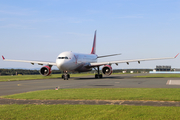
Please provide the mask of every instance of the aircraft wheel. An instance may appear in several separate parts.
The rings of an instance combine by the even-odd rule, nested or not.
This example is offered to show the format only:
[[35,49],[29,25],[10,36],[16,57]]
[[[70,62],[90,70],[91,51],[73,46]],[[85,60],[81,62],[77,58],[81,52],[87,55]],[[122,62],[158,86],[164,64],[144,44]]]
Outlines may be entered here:
[[70,78],[70,75],[68,73],[67,78]]
[[103,77],[102,74],[95,74],[95,78],[102,78]]
[[102,78],[103,77],[101,73],[99,76],[99,78]]

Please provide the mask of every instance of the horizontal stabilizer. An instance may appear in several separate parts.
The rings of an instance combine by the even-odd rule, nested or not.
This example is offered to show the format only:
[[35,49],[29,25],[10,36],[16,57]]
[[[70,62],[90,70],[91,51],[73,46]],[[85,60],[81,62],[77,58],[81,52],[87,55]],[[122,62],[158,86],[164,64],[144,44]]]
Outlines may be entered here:
[[117,54],[114,54],[101,56],[98,56],[98,58],[108,57],[112,56],[121,55],[121,53]]

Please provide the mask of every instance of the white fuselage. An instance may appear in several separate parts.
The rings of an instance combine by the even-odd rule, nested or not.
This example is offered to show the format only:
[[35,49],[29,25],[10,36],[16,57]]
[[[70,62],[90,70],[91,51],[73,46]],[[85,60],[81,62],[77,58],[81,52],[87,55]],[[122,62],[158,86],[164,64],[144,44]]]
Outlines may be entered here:
[[69,52],[63,52],[59,54],[56,60],[56,62],[58,69],[62,71],[75,72],[83,72],[90,71],[91,69],[91,68],[87,66],[91,64],[90,63],[98,62],[97,61],[97,55],[95,54],[84,54]]

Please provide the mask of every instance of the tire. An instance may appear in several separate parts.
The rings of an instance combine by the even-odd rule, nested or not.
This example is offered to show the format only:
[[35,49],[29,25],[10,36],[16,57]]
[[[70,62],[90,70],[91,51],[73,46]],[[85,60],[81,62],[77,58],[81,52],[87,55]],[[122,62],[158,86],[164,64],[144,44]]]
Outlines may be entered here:
[[99,75],[95,74],[95,78],[98,78],[98,76]]
[[62,75],[62,80],[64,77],[64,75]]
[[68,73],[67,78],[67,79],[71,77],[70,76]]

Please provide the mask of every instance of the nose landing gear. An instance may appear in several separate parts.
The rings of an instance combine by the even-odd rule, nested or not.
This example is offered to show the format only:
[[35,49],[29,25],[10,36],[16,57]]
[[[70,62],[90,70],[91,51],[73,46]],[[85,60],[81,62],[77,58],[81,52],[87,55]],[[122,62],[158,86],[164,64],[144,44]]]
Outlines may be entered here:
[[70,77],[70,75],[66,72],[68,71],[64,71],[62,77],[64,80],[68,80]]

